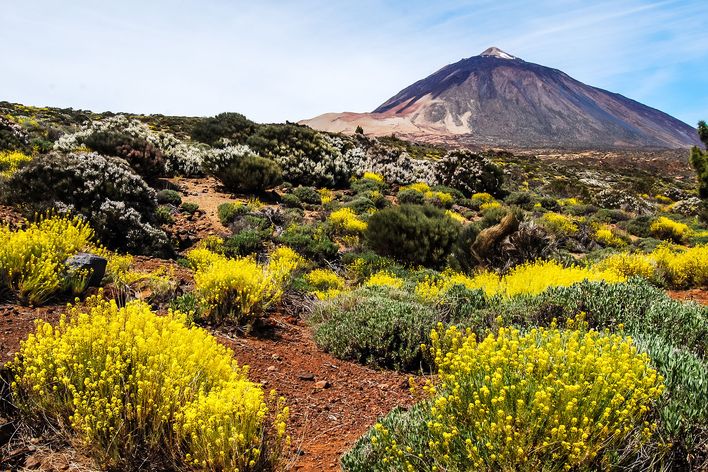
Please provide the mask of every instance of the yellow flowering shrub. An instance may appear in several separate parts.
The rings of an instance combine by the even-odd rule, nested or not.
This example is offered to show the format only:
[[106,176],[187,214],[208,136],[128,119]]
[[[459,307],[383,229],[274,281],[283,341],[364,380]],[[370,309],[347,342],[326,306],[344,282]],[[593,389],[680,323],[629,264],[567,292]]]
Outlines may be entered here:
[[424,406],[427,438],[425,450],[415,450],[392,430],[377,423],[371,438],[372,446],[380,451],[389,470],[433,470],[475,470],[542,471],[583,470],[600,464],[609,468],[612,454],[632,443],[636,445],[648,440],[657,426],[648,422],[650,409],[663,391],[663,380],[650,365],[648,355],[638,352],[631,338],[605,332],[587,331],[583,325],[580,329],[534,328],[524,335],[517,329],[504,328],[479,340],[470,332],[463,332],[453,327],[443,332],[440,324],[432,333],[431,351],[439,371],[436,384],[428,383],[424,388],[431,400]]
[[495,199],[491,194],[484,192],[480,192],[478,193],[474,193],[471,197],[471,199],[477,202],[482,203],[490,203],[495,201]]
[[455,211],[449,209],[445,211],[445,214],[452,219],[462,224],[463,224],[467,221],[465,217],[459,213]]
[[649,255],[655,262],[659,276],[665,279],[668,285],[677,288],[700,287],[708,287],[708,244],[699,245],[694,247],[688,248],[663,244],[658,247]]
[[293,272],[305,261],[291,249],[286,247],[281,247],[272,252],[268,264],[258,264],[253,257],[231,259],[199,248],[188,252],[187,257],[196,269],[194,277],[196,295],[204,310],[204,315],[217,321],[228,317],[233,318],[238,322],[250,322],[267,308],[280,299]]
[[401,289],[404,284],[404,280],[401,278],[394,275],[387,271],[378,271],[369,277],[364,284],[366,286],[372,286],[389,287],[397,289]]
[[19,167],[19,166],[32,160],[32,157],[25,154],[19,151],[0,151],[0,176],[5,177],[10,177]]
[[554,233],[565,236],[572,236],[578,232],[578,227],[570,217],[556,212],[547,212],[541,217],[541,221],[544,226]]
[[594,267],[600,270],[606,270],[613,271],[622,276],[628,278],[634,276],[639,276],[650,279],[654,276],[655,270],[655,261],[649,255],[632,253],[620,253],[611,255],[597,263]]
[[372,172],[364,172],[362,179],[366,179],[374,181],[380,183],[384,183],[384,178],[382,175]]
[[317,191],[320,195],[322,204],[326,204],[332,202],[334,198],[335,193],[331,190],[326,188],[322,188]]
[[427,183],[423,182],[416,182],[418,183],[414,183],[401,187],[400,190],[402,191],[407,190],[411,190],[423,193],[429,192],[431,190],[429,185]]
[[343,207],[333,212],[329,215],[328,220],[336,230],[344,233],[355,234],[361,234],[367,229],[367,223],[361,220],[351,208]]
[[25,229],[12,230],[5,226],[0,226],[0,285],[5,285],[18,295],[21,301],[35,305],[42,303],[57,293],[71,289],[76,293],[82,292],[90,276],[88,273],[69,273],[64,263],[67,258],[81,251],[94,248],[93,241],[94,233],[87,223],[77,218],[53,217],[46,217],[28,225]]
[[657,202],[668,205],[674,202],[672,199],[664,195],[658,194],[656,194],[654,198]]
[[569,198],[557,199],[558,204],[562,207],[565,206],[570,206],[579,205],[582,203],[578,198],[573,197]]
[[[164,460],[169,450],[179,469],[185,465],[212,470],[252,470],[255,464],[267,460],[277,460],[278,453],[288,440],[284,424],[288,412],[278,405],[275,413],[271,410],[260,386],[247,379],[248,368],[239,366],[230,352],[203,329],[185,326],[178,313],[156,316],[145,302],[135,301],[120,309],[116,304],[95,297],[88,300],[86,308],[74,308],[55,326],[38,320],[35,332],[26,339],[11,366],[16,378],[12,386],[22,408],[39,417],[49,418],[68,426],[100,461],[102,466],[125,470],[134,469],[136,464],[158,457]],[[275,421],[272,434],[268,424]],[[270,450],[262,450],[266,443]]]
[[330,269],[316,269],[306,274],[305,279],[315,290],[313,292],[318,299],[322,300],[332,298],[340,294],[344,288],[345,282],[343,278]]
[[496,201],[492,201],[490,202],[484,203],[480,205],[479,209],[481,211],[490,210],[488,209],[498,208],[502,206],[500,202]]
[[610,226],[606,224],[601,224],[596,227],[594,234],[594,239],[599,243],[605,246],[616,247],[621,247],[626,245],[626,241]]
[[565,267],[554,261],[536,261],[517,266],[506,274],[502,276],[490,271],[483,271],[471,277],[458,273],[450,271],[445,272],[435,279],[426,278],[416,286],[415,292],[422,298],[429,301],[433,301],[455,285],[461,285],[471,290],[482,289],[487,296],[497,296],[512,297],[518,295],[537,295],[552,287],[569,286],[586,280],[591,281],[603,281],[611,283],[622,282],[627,279],[613,270],[602,270],[598,268],[587,268],[576,266]]
[[708,245],[700,245],[688,248],[664,243],[648,254],[637,254],[623,253],[611,255],[595,264],[594,268],[601,271],[613,271],[623,277],[640,276],[657,281],[662,281],[671,288],[679,288],[702,287],[708,286]]
[[651,235],[659,239],[668,240],[678,243],[687,239],[691,232],[689,226],[683,223],[677,222],[666,217],[662,216],[653,221],[650,227],[650,231]]

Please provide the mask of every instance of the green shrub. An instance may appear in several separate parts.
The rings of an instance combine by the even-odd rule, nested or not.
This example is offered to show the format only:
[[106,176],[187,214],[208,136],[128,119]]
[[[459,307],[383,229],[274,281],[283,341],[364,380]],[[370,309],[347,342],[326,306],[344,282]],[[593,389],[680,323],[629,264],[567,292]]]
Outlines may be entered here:
[[222,225],[227,226],[233,222],[239,216],[248,213],[248,207],[240,203],[227,202],[219,205],[217,209],[217,213],[220,221]]
[[381,287],[365,287],[324,302],[318,305],[309,321],[314,330],[314,339],[318,345],[338,358],[357,362],[375,367],[411,371],[427,367],[429,362],[424,358],[421,344],[429,342],[429,334],[440,318],[433,308],[418,301],[412,295],[398,290]]
[[293,194],[288,193],[281,196],[281,200],[282,204],[290,208],[303,208],[303,204],[297,196]]
[[539,202],[544,209],[551,211],[557,211],[560,207],[560,206],[557,200],[551,197],[542,197],[539,201]]
[[282,181],[282,171],[279,165],[272,160],[251,154],[248,154],[225,167],[215,176],[219,179],[227,190],[233,192],[261,192],[277,185]]
[[287,245],[304,257],[319,263],[334,259],[338,253],[338,248],[326,234],[322,225],[317,226],[309,225],[292,224],[285,229],[277,238],[279,243]]
[[213,117],[204,119],[194,126],[190,136],[195,140],[211,145],[217,144],[225,138],[235,143],[244,143],[249,136],[255,132],[257,124],[247,119],[244,115],[237,113],[222,113]]
[[320,194],[315,188],[307,186],[299,186],[292,190],[292,194],[296,197],[303,203],[318,205],[322,204],[322,199]]
[[376,204],[369,198],[365,196],[360,196],[355,197],[343,205],[344,207],[352,209],[356,214],[362,214],[372,210],[376,209]]
[[416,204],[421,205],[425,202],[425,197],[423,193],[413,189],[401,189],[397,195],[398,203],[402,205],[405,204]]
[[647,215],[643,215],[627,221],[622,224],[621,227],[632,235],[643,238],[646,238],[650,236],[650,225],[653,220],[653,216]]
[[168,189],[160,191],[156,193],[156,199],[159,204],[170,204],[175,206],[179,206],[182,201],[180,193],[176,191]]
[[461,229],[461,225],[449,217],[442,211],[433,207],[414,205],[402,205],[381,210],[370,217],[366,233],[366,238],[370,247],[379,254],[391,257],[402,263],[410,265],[441,266],[445,261]]
[[200,206],[196,203],[192,202],[184,202],[180,205],[180,209],[185,213],[192,215],[198,211]]
[[232,236],[225,239],[222,250],[225,255],[231,257],[246,256],[263,250],[266,238],[270,235],[270,231],[264,231],[251,228],[247,228],[240,231]]
[[158,223],[163,224],[170,224],[174,223],[174,218],[172,215],[172,209],[168,206],[162,205],[158,206],[155,212],[155,217]]

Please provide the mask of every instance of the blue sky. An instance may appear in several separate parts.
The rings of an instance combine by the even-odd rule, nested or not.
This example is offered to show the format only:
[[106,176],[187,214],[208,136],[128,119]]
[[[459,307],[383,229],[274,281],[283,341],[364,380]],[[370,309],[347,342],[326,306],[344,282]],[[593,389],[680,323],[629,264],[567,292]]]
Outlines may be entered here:
[[493,45],[525,60],[557,68],[586,83],[616,92],[667,112],[692,125],[708,116],[708,1],[606,1],[542,0],[538,1],[362,0],[356,2],[331,0],[281,1],[151,0],[92,1],[0,0],[0,99],[30,104],[103,110],[189,115],[211,115],[224,111],[239,111],[260,122],[293,121],[332,111],[370,111],[404,87],[447,64],[474,55]]

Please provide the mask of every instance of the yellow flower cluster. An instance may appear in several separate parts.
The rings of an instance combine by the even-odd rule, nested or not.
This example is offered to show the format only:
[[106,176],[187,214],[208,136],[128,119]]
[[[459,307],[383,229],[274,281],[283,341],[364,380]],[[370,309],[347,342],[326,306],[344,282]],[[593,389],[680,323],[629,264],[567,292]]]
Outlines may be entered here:
[[578,205],[582,203],[580,200],[574,197],[570,197],[572,198],[566,198],[557,200],[558,204],[562,207],[565,206],[569,206]]
[[19,167],[19,166],[32,160],[32,157],[25,154],[19,151],[0,151],[0,177],[10,177]]
[[547,212],[541,217],[541,221],[544,226],[554,233],[565,236],[572,236],[578,232],[578,227],[570,217],[556,212]]
[[524,335],[515,329],[500,328],[497,335],[490,334],[479,342],[471,332],[462,332],[452,327],[443,333],[441,324],[438,331],[433,330],[431,351],[439,370],[438,384],[424,387],[430,396],[427,428],[430,434],[427,450],[418,452],[396,442],[389,431],[380,424],[375,427],[372,443],[384,451],[386,461],[395,470],[417,470],[422,458],[439,466],[438,470],[493,470],[538,471],[583,470],[598,461],[606,465],[607,454],[627,446],[630,440],[640,444],[649,438],[656,426],[648,422],[648,412],[663,390],[663,380],[649,364],[648,355],[638,352],[630,337],[581,329],[534,328]]
[[367,223],[361,220],[352,209],[344,207],[329,214],[328,220],[336,230],[348,234],[355,234],[353,235],[362,234],[367,228]]
[[0,225],[0,285],[5,285],[18,294],[21,301],[36,305],[41,303],[57,293],[71,288],[76,294],[82,292],[90,276],[88,273],[69,273],[64,263],[67,258],[83,250],[91,250],[94,233],[87,223],[77,218],[47,217],[28,225],[26,229],[14,231]]
[[669,286],[678,288],[701,287],[708,286],[708,244],[687,248],[666,243],[659,246],[649,254],[629,253],[624,253],[612,255],[601,261],[594,266],[599,270],[606,271],[613,271],[626,277],[635,276],[640,276],[650,279],[663,279]]
[[397,289],[401,289],[404,284],[404,280],[386,271],[378,271],[369,277],[366,281],[364,285],[367,286],[372,286],[389,287]]
[[292,273],[303,264],[304,260],[288,247],[280,247],[272,252],[268,264],[258,264],[253,257],[247,257],[232,259],[217,254],[203,248],[198,248],[189,252],[186,256],[196,269],[194,277],[196,294],[205,311],[205,315],[218,321],[226,317],[235,318],[237,322],[250,321],[273,303],[278,301],[286,289]]
[[601,224],[596,227],[594,235],[594,239],[599,243],[605,246],[616,247],[621,247],[626,245],[625,239],[622,239],[612,227],[606,224]]
[[412,190],[423,194],[425,199],[432,200],[437,200],[441,205],[446,206],[450,204],[454,201],[454,196],[446,192],[438,191],[433,191],[427,183],[423,182],[417,182],[403,187],[399,190]]
[[328,269],[316,269],[306,274],[305,279],[308,283],[315,288],[314,293],[317,298],[321,300],[332,298],[340,294],[345,287],[345,283],[344,279],[333,271]]
[[673,200],[670,198],[666,196],[660,194],[656,194],[655,197],[654,197],[657,202],[662,203],[667,205],[673,203]]
[[480,205],[479,210],[484,211],[495,208],[498,208],[502,206],[500,202],[496,201],[490,201],[492,202],[487,202]]
[[689,226],[683,223],[677,222],[666,217],[662,216],[653,221],[650,227],[650,232],[655,238],[679,242],[684,241],[691,233]]
[[487,296],[500,295],[506,297],[512,297],[518,295],[537,295],[552,287],[569,286],[586,280],[591,281],[604,281],[613,283],[626,281],[625,277],[612,270],[602,270],[595,268],[586,268],[575,266],[565,267],[554,261],[537,261],[517,266],[508,273],[502,276],[490,271],[483,271],[472,277],[453,272],[445,272],[437,279],[427,278],[417,285],[415,291],[422,298],[432,302],[455,285],[462,285],[471,290],[482,289]]
[[472,195],[471,198],[474,201],[481,203],[490,203],[495,201],[495,199],[491,194],[484,192],[480,192]]
[[455,211],[451,210],[447,209],[449,210],[445,210],[445,214],[452,219],[462,224],[463,224],[467,221],[465,217],[459,213]]
[[364,172],[362,179],[365,179],[374,181],[380,183],[384,183],[384,178],[382,175],[372,172]]
[[[36,332],[25,341],[11,366],[16,380],[13,386],[21,405],[34,414],[48,417],[69,425],[104,465],[118,467],[121,461],[138,453],[174,451],[177,461],[209,470],[248,470],[259,459],[266,434],[265,420],[269,412],[268,403],[260,386],[247,380],[247,367],[239,367],[230,352],[203,329],[185,327],[178,313],[156,316],[145,302],[132,302],[123,308],[96,297],[88,300],[86,309],[73,308],[56,327],[41,321],[37,322]],[[276,453],[287,441],[283,425],[288,412],[279,404],[276,416],[277,430],[268,444]]]
[[334,192],[331,190],[326,188],[322,188],[317,191],[320,195],[322,204],[326,204],[332,202],[334,198]]

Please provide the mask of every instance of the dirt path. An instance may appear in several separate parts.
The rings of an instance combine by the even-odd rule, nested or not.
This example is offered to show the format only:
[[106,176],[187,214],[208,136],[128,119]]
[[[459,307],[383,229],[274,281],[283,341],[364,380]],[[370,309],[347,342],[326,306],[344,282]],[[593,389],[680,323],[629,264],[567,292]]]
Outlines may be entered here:
[[251,366],[250,377],[253,381],[261,382],[267,390],[273,388],[286,397],[291,410],[291,431],[294,453],[293,471],[339,471],[339,458],[354,442],[363,433],[376,422],[377,418],[387,413],[397,405],[410,405],[413,400],[408,390],[408,376],[393,372],[372,370],[357,364],[341,361],[319,350],[311,338],[310,331],[305,327],[279,322],[273,336],[269,338],[239,337],[227,339],[221,336],[221,340],[233,349],[238,360]]

